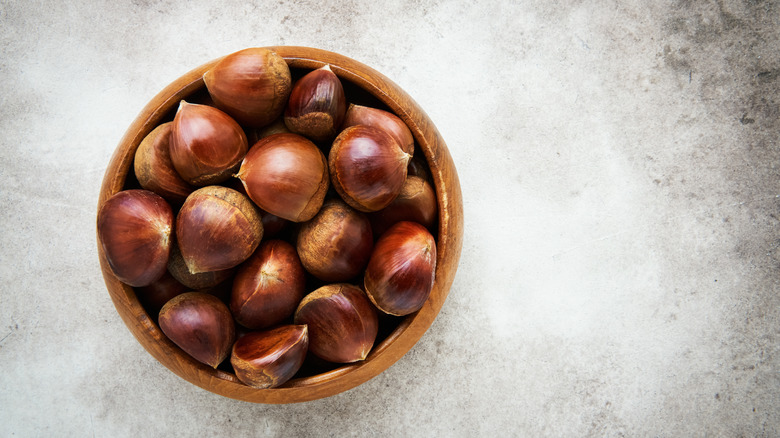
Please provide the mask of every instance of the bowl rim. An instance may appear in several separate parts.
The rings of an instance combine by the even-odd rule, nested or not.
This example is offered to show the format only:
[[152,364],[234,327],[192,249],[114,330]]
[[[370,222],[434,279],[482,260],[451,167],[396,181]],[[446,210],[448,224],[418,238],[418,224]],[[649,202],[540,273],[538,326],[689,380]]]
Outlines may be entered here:
[[[458,265],[462,246],[463,224],[462,196],[458,177],[453,160],[442,137],[429,117],[411,97],[396,84],[374,69],[343,55],[320,49],[297,46],[265,46],[270,50],[282,56],[291,68],[314,70],[328,64],[336,75],[351,82],[377,99],[403,120],[409,127],[428,164],[434,184],[439,211],[437,243],[437,264],[433,290],[422,309],[404,318],[388,337],[375,346],[365,361],[345,365],[321,374],[293,379],[278,388],[268,389],[251,388],[238,381],[234,375],[198,362],[182,351],[163,334],[141,305],[132,287],[122,284],[111,271],[98,238],[98,253],[105,284],[117,311],[131,332],[147,351],[161,363],[180,377],[206,390],[226,397],[257,403],[296,403],[328,397],[358,386],[383,372],[410,350],[433,323],[449,293]],[[130,125],[114,152],[104,175],[98,201],[98,212],[105,201],[124,187],[138,145],[183,99],[204,88],[203,74],[224,57],[220,57],[193,69],[173,81],[149,101]]]

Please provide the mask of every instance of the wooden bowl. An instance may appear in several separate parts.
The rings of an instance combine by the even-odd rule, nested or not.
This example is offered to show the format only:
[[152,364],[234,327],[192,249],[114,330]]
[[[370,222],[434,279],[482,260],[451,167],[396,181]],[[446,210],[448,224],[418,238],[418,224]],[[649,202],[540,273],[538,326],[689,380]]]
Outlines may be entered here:
[[[396,321],[392,329],[374,348],[363,362],[346,365],[317,374],[292,379],[280,387],[272,389],[256,389],[243,385],[232,373],[201,364],[182,351],[165,336],[140,303],[133,288],[121,283],[112,272],[100,244],[98,248],[101,267],[108,291],[119,314],[135,337],[159,362],[184,379],[202,388],[227,397],[258,403],[288,403],[308,401],[331,396],[360,385],[385,370],[411,349],[433,322],[446,298],[456,272],[461,251],[463,227],[462,196],[454,163],[443,139],[430,119],[408,94],[380,73],[361,63],[335,53],[312,48],[279,46],[269,48],[284,58],[292,70],[311,70],[329,64],[345,85],[386,107],[400,117],[410,128],[431,172],[438,200],[439,216],[437,243],[438,255],[434,286],[429,299],[421,310]],[[117,147],[106,170],[99,197],[98,210],[108,198],[132,184],[132,168],[135,151],[146,135],[159,124],[171,119],[180,100],[204,94],[205,88],[202,77],[219,59],[199,67],[178,78],[150,101],[131,125]]]

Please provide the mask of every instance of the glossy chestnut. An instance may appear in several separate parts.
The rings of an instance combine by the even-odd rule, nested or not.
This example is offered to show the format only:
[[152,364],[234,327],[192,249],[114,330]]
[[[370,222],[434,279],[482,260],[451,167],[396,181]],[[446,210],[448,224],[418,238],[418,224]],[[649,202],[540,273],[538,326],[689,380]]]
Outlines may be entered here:
[[178,214],[176,221],[176,237],[183,258],[190,272],[195,274],[233,268],[251,256],[259,244],[263,235],[262,221],[256,209],[249,199],[237,191],[221,186],[209,186],[197,190],[188,196]]
[[143,188],[154,192],[170,202],[180,205],[184,200],[195,188],[182,179],[175,169],[171,160],[169,147],[172,122],[167,122],[157,127],[141,141],[134,158],[134,170],[136,177]]
[[263,242],[250,258],[239,268],[233,281],[230,308],[237,322],[243,326],[252,329],[260,329],[280,323],[292,314],[303,297],[306,279],[303,267],[294,247],[283,240],[270,240]]
[[317,141],[326,141],[332,139],[337,133],[343,122],[346,109],[346,100],[343,87],[338,77],[334,74],[328,64],[318,69],[308,73],[296,82],[292,89],[284,116],[285,125],[293,132],[300,134]]
[[126,284],[136,287],[148,285],[157,280],[164,274],[170,253],[174,217],[171,207],[163,198],[151,191],[138,189],[120,191],[107,200],[101,207],[98,213],[97,222],[98,239],[111,269],[118,279]]
[[281,218],[296,222],[303,222],[312,218],[321,207],[329,185],[328,164],[323,154],[317,146],[309,140],[297,134],[282,133],[272,135],[259,140],[249,151],[243,161],[236,177],[241,180],[249,197],[262,209]]
[[297,309],[294,318],[295,324],[306,324],[309,328],[309,350],[317,356],[327,361],[338,363],[350,363],[364,360],[372,349],[378,330],[378,319],[376,311],[362,290],[355,286],[347,284],[332,284],[321,287],[303,298]]
[[229,310],[225,304],[213,295],[200,292],[189,292],[176,296],[164,305],[159,314],[159,325],[164,334],[184,351],[198,361],[215,368],[229,355],[235,338],[235,325]]
[[420,310],[429,296],[432,289],[435,277],[437,251],[435,239],[426,228],[417,223],[404,221],[395,224],[378,239],[364,275],[364,285],[367,296],[378,309],[391,315],[402,316]]
[[308,331],[306,325],[285,325],[266,331],[247,333],[238,339],[232,349],[231,362],[237,378],[243,383],[249,386],[262,389],[278,387],[294,376],[304,362],[308,346]]
[[296,247],[304,268],[315,277],[327,282],[337,282],[349,280],[360,274],[367,264],[373,245],[373,236],[370,223],[365,214],[352,208],[338,198],[326,201],[315,217],[301,225],[297,236]]
[[391,135],[381,129],[364,125],[356,125],[344,129],[333,142],[328,161],[332,184],[338,193],[349,205],[358,210],[366,212],[377,211],[387,206],[400,192],[407,177],[407,167],[411,155],[403,151]]
[[396,141],[403,151],[410,155],[414,155],[414,138],[409,128],[399,117],[392,113],[376,108],[353,104],[350,104],[346,112],[343,124],[342,129],[352,126],[359,125],[366,125],[375,127],[383,130],[392,136]]
[[239,124],[224,112],[211,106],[188,103],[182,100],[174,118],[170,138],[170,154],[173,165],[179,175],[188,183],[197,186],[203,186],[220,183],[230,178],[240,164],[248,149],[246,136]]
[[261,127],[267,125],[282,114],[291,90],[291,77],[289,67],[282,57],[265,48],[248,48],[226,56],[203,75],[204,82],[216,106],[231,116],[242,125],[253,127]]

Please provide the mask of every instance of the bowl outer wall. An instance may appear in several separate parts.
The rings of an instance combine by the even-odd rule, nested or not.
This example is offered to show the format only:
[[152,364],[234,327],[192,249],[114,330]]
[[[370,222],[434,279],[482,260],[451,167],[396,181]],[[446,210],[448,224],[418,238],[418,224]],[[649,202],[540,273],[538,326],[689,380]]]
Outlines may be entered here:
[[[142,307],[132,288],[120,282],[112,272],[99,241],[98,246],[99,258],[106,286],[117,311],[131,332],[147,351],[169,369],[184,379],[206,390],[228,397],[256,403],[290,403],[314,400],[334,395],[360,385],[384,371],[412,348],[434,321],[448,294],[457,269],[462,246],[463,228],[462,196],[458,177],[453,160],[442,137],[428,116],[410,96],[386,77],[366,65],[336,53],[314,48],[287,46],[266,47],[283,57],[291,68],[315,69],[328,64],[339,77],[352,82],[372,95],[388,107],[408,125],[430,168],[436,192],[439,211],[439,229],[437,239],[437,263],[434,286],[430,296],[421,310],[406,317],[386,339],[374,347],[366,360],[314,376],[293,379],[276,389],[256,389],[243,385],[232,374],[201,364],[182,351],[164,335]],[[222,58],[218,58],[192,70],[168,85],[149,102],[129,127],[110,160],[100,190],[98,210],[109,197],[123,189],[136,149],[145,136],[161,123],[162,119],[177,107],[181,100],[204,87],[202,75]]]

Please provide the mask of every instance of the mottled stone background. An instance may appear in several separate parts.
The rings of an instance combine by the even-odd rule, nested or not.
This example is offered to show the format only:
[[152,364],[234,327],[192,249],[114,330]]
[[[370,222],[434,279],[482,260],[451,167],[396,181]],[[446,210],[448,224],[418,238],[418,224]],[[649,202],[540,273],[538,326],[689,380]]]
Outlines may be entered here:
[[[775,1],[480,1],[476,2],[320,0],[264,2],[216,1],[64,1],[7,0],[0,2],[0,423],[1,436],[418,436],[780,436],[780,228],[780,4]],[[313,46],[338,52],[378,69],[410,93],[432,118],[447,141],[458,168],[465,201],[466,232],[460,268],[441,314],[420,342],[392,368],[358,388],[317,402],[282,406],[256,405],[222,398],[181,380],[147,354],[120,320],[106,292],[98,264],[94,229],[98,190],[112,150],[145,103],[173,79],[206,61],[245,47],[282,44]]]

